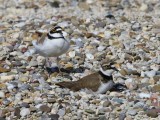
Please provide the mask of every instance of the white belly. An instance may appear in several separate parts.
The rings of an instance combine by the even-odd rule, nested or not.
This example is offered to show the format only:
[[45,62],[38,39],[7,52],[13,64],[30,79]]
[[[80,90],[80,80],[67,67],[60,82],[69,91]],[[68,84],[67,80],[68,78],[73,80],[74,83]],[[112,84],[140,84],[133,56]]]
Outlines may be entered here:
[[112,88],[114,84],[115,83],[111,80],[106,83],[101,83],[101,84],[97,91],[95,92],[102,94],[106,92]]
[[43,56],[48,57],[55,57],[59,56],[63,54],[68,50],[70,45],[68,41],[61,38],[53,40],[46,39],[48,40],[45,40],[45,41],[42,46],[42,44],[35,45],[35,47],[38,53]]

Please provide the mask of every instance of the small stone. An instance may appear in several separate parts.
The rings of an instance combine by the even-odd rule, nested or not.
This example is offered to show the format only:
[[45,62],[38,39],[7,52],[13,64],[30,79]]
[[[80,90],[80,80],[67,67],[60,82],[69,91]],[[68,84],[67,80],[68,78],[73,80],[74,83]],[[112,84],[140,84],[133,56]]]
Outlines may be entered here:
[[146,111],[147,116],[154,118],[158,117],[158,113],[156,109],[150,109]]
[[17,106],[14,110],[14,115],[18,117],[19,119],[20,117],[20,108],[18,107]]
[[106,22],[104,21],[105,22],[101,21],[103,22],[98,22],[95,26],[98,28],[104,28],[106,26]]
[[126,116],[127,115],[123,112],[119,114],[119,120],[124,120]]
[[[71,23],[76,26],[80,25],[79,24],[79,21],[76,20],[78,19],[74,16],[72,17],[71,18]],[[75,32],[74,31],[74,33],[75,33]]]
[[41,56],[38,56],[37,59],[38,65],[44,65],[46,61],[45,57]]
[[69,57],[74,58],[75,56],[75,51],[70,51],[69,53]]
[[7,69],[0,66],[0,73],[9,72],[11,71],[11,69]]
[[36,107],[32,106],[31,105],[30,110],[32,112],[34,112],[38,109]]
[[28,49],[26,47],[22,47],[21,50],[22,53],[25,53]]
[[134,23],[132,26],[132,30],[135,31],[141,30],[141,26],[140,23]]
[[6,88],[6,84],[2,83],[0,83],[0,87],[1,89],[5,89]]
[[107,107],[112,103],[109,101],[101,101],[100,104],[102,104],[103,107]]
[[120,72],[120,74],[124,76],[128,74],[126,70],[124,69],[122,69],[118,72]]
[[150,98],[151,96],[151,94],[145,93],[140,93],[139,96],[141,98]]
[[22,102],[20,106],[22,107],[29,108],[30,106],[28,103],[24,102],[23,103]]
[[23,102],[28,103],[32,103],[33,101],[33,99],[31,98],[27,98],[29,99],[23,99]]
[[41,105],[40,108],[41,111],[44,112],[50,112],[51,110],[51,108],[46,105]]
[[87,53],[86,56],[89,60],[93,60],[94,58],[94,57],[91,53]]
[[59,119],[59,115],[57,114],[52,114],[48,116],[50,117],[48,118],[51,118],[51,120],[58,120]]
[[14,79],[15,77],[13,75],[9,75],[7,76],[0,76],[0,80],[3,82],[4,81],[10,81]]
[[104,50],[106,47],[104,46],[100,46],[96,49],[98,49],[99,52],[100,50],[100,52]]
[[118,98],[113,98],[112,101],[115,102],[119,104],[123,104],[124,102],[122,99]]
[[154,70],[150,71],[146,71],[145,74],[145,75],[151,78],[155,76],[156,75],[156,71]]
[[87,109],[84,111],[90,114],[95,114],[95,111],[94,111],[90,109]]
[[128,112],[127,113],[132,116],[134,116],[138,113],[137,112],[136,110],[128,110]]
[[29,80],[28,76],[22,76],[18,79],[22,82],[27,82]]
[[128,88],[131,90],[135,90],[137,87],[137,85],[132,78],[128,78],[130,79],[125,80],[125,84],[127,87]]
[[57,101],[53,98],[50,98],[46,100],[48,101],[46,102],[51,103],[55,103]]
[[12,64],[14,66],[22,66],[23,64],[19,61],[13,61]]
[[31,61],[29,64],[29,66],[34,67],[38,66],[38,62],[36,61]]
[[50,2],[50,4],[52,7],[59,8],[59,3],[60,5],[59,1],[53,1],[55,2]]
[[28,108],[22,108],[20,112],[21,117],[24,117],[30,114],[30,109]]
[[59,109],[57,114],[60,116],[64,116],[66,112],[65,109],[66,108],[61,108],[63,109]]
[[24,26],[25,26],[26,23],[25,22],[21,22],[16,24],[15,23],[14,27],[19,27],[20,28]]
[[2,91],[0,91],[0,98],[4,98],[5,97],[5,93]]
[[[102,115],[100,115],[98,120],[107,120],[106,116]],[[96,120],[98,118],[94,119]]]
[[147,11],[148,9],[148,5],[143,3],[140,7],[140,10],[143,11]]
[[160,90],[160,84],[157,84],[153,86],[152,90],[155,92],[159,92]]
[[89,10],[90,7],[89,6],[86,2],[80,2],[79,5],[80,8],[85,10]]

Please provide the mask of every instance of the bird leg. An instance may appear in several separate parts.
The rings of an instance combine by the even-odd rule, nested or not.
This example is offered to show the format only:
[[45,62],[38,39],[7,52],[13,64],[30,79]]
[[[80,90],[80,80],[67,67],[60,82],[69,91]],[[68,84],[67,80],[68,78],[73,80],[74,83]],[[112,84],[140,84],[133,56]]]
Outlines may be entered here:
[[48,78],[49,78],[52,72],[51,71],[51,64],[52,66],[51,60],[50,62],[48,57],[46,57],[45,68],[48,73]]
[[59,72],[57,76],[57,77],[61,75],[62,75],[62,71],[60,69],[60,63],[59,65],[60,58],[58,57],[57,56],[56,61],[58,69],[58,73]]

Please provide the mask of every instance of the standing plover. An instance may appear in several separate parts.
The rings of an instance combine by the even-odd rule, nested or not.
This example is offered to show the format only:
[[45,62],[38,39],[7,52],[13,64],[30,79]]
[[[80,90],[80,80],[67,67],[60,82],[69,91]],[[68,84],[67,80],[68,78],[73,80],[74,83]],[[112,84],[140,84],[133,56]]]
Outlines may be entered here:
[[57,60],[56,60],[58,68],[59,68],[59,59],[58,57],[63,54],[67,52],[70,46],[70,42],[68,41],[64,38],[62,28],[60,26],[56,26],[52,28],[48,33],[44,33],[40,39],[36,41],[32,41],[32,43],[34,46],[37,52],[38,53],[43,56],[47,58],[48,60],[48,57],[57,57]]

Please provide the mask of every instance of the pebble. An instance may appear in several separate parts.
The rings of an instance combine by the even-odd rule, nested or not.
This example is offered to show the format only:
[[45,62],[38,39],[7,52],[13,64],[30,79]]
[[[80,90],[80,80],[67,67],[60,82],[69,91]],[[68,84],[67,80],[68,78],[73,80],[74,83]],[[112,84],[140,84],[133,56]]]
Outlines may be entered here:
[[140,93],[139,96],[141,98],[150,98],[151,96],[151,94],[145,93]]
[[47,112],[47,113],[51,111],[51,108],[46,105],[41,105],[39,109],[43,112]]
[[131,90],[133,90],[137,88],[137,84],[135,82],[132,78],[128,78],[130,79],[125,80],[125,84],[127,87],[128,88]]
[[87,52],[86,56],[89,60],[93,60],[94,58],[94,56],[92,54],[88,53]]
[[45,65],[46,60],[45,57],[41,56],[38,56],[37,59],[38,65],[42,65],[41,66]]
[[136,31],[141,30],[141,26],[140,23],[135,23],[137,22],[133,23],[132,28],[133,31]]
[[158,85],[154,85],[152,89],[153,91],[158,92],[160,91],[160,84],[156,84]]
[[70,57],[73,58],[75,57],[75,51],[70,51],[69,54]]
[[29,66],[34,67],[38,66],[38,62],[36,61],[31,61],[29,64]]
[[148,5],[143,3],[140,7],[140,10],[143,11],[147,11],[148,9]]
[[20,108],[18,107],[17,106],[14,110],[14,115],[18,117],[19,119],[20,117]]
[[150,109],[146,111],[147,116],[150,117],[154,118],[158,117],[158,113],[156,109]]
[[16,77],[13,75],[9,75],[7,76],[0,76],[0,80],[3,82],[6,81],[10,81],[14,79]]
[[108,106],[112,103],[109,101],[101,101],[100,104],[102,104],[103,107],[110,107]]
[[16,24],[15,23],[14,27],[20,27],[20,28],[24,26],[25,26],[26,23],[25,22],[21,22]]
[[123,112],[122,111],[119,115],[119,120],[124,120],[126,116],[127,115]]
[[100,52],[104,50],[106,47],[104,46],[100,46],[96,49],[98,49],[99,52],[100,50]]
[[2,91],[0,91],[0,98],[4,98],[5,97],[5,93]]
[[20,106],[25,108],[29,108],[30,106],[28,103],[24,102],[22,102]]
[[57,114],[60,116],[64,116],[66,111],[65,112],[65,108],[61,108],[63,109],[59,109]]
[[53,98],[50,98],[46,100],[48,101],[46,102],[51,103],[55,103],[57,101]]
[[138,113],[137,112],[136,110],[128,110],[128,112],[127,113],[132,116],[134,116]]
[[147,71],[146,70],[145,75],[151,78],[155,76],[156,75],[156,71],[152,70],[153,71]]
[[21,117],[25,117],[30,114],[30,109],[28,108],[21,108],[20,113]]
[[27,82],[29,79],[29,77],[27,76],[20,76],[19,80],[22,82]]
[[52,114],[48,116],[50,117],[48,118],[51,118],[51,120],[58,120],[59,119],[59,115],[57,114]]
[[84,111],[90,114],[94,114],[96,112],[90,109],[87,109]]

